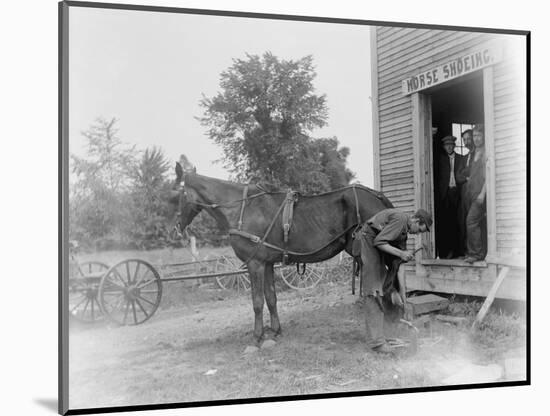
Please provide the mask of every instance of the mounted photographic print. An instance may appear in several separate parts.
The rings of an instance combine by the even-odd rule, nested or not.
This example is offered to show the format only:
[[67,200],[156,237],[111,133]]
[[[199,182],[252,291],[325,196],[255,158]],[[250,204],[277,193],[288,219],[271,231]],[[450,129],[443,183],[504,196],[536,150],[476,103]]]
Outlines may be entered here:
[[529,384],[529,123],[529,32],[201,10],[67,1],[60,4],[60,168],[62,205],[60,296],[60,413],[67,414],[289,400]]

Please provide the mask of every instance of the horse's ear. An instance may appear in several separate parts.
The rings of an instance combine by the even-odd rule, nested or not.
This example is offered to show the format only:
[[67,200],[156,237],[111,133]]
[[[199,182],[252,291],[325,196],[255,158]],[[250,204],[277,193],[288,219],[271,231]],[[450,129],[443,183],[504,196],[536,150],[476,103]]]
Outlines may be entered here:
[[181,155],[180,156],[179,163],[180,163],[182,167],[184,172],[189,172],[194,170],[195,168],[194,166],[184,154],[183,154]]
[[176,171],[176,183],[181,183],[183,176],[183,169],[180,163],[178,162],[176,162],[175,173]]

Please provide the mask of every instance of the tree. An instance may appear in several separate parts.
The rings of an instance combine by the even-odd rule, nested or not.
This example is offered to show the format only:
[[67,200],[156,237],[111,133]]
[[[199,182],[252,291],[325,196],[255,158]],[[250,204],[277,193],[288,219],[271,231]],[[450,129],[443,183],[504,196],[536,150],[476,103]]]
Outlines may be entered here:
[[[198,120],[208,129],[208,136],[223,148],[225,165],[238,180],[266,181],[281,187],[289,187],[303,191],[321,191],[331,189],[333,184],[340,181],[335,177],[346,178],[345,161],[349,150],[337,151],[337,139],[323,139],[319,142],[309,136],[314,129],[326,126],[327,114],[326,95],[316,95],[313,83],[316,76],[311,55],[295,61],[280,59],[270,53],[265,53],[262,57],[247,54],[245,60],[235,59],[233,65],[221,74],[221,92],[211,98],[203,97],[200,103],[204,110],[204,116]],[[328,163],[335,155],[334,150],[344,163]],[[333,169],[342,169],[335,176]],[[325,159],[320,158],[322,152]]]
[[126,232],[137,245],[142,247],[163,246],[168,235],[166,216],[168,216],[165,196],[170,185],[167,178],[167,173],[170,167],[161,149],[153,146],[144,151],[137,162],[130,170],[131,186],[130,199],[132,204],[131,209],[132,220],[129,228]]
[[336,137],[315,139],[312,145],[317,149],[322,171],[327,178],[330,189],[336,189],[348,185],[354,177],[354,173],[346,167],[346,162],[350,152],[349,148],[345,147],[338,148],[338,141]]
[[130,217],[128,211],[129,207],[126,197],[130,184],[128,173],[134,164],[136,152],[133,147],[124,146],[118,135],[118,131],[115,126],[117,121],[115,118],[108,120],[99,117],[90,128],[81,134],[87,139],[86,157],[81,157],[71,154],[72,172],[75,176],[75,180],[71,187],[70,216],[71,223],[70,232],[74,238],[90,242],[100,237],[121,237]]

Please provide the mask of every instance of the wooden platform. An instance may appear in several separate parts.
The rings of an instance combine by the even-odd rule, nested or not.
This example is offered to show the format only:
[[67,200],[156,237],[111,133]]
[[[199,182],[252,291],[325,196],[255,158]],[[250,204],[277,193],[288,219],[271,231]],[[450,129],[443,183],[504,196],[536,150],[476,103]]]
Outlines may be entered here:
[[450,303],[448,299],[434,294],[426,294],[423,295],[411,297],[407,299],[407,303],[405,307],[405,319],[412,320],[418,316],[424,314],[435,311],[441,311],[447,309]]
[[[477,262],[472,265],[459,260],[423,260],[416,265],[416,269],[406,273],[407,291],[417,290],[442,293],[486,297],[497,278],[500,267],[487,261]],[[496,295],[497,298],[520,300],[526,300],[526,270],[516,269],[509,274],[500,287]]]

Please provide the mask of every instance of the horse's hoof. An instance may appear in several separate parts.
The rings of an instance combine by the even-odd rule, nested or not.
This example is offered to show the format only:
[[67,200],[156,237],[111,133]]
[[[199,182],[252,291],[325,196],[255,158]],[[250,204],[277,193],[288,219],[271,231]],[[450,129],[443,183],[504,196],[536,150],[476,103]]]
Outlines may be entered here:
[[263,334],[260,336],[254,336],[253,339],[254,345],[258,346],[259,347],[263,341],[264,340],[264,336]]
[[270,339],[274,339],[278,338],[281,334],[282,332],[280,328],[277,330],[275,330],[269,327],[266,327],[264,331],[264,338],[265,340]]

